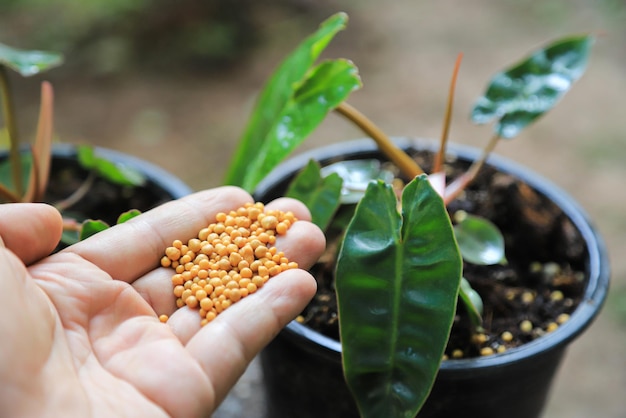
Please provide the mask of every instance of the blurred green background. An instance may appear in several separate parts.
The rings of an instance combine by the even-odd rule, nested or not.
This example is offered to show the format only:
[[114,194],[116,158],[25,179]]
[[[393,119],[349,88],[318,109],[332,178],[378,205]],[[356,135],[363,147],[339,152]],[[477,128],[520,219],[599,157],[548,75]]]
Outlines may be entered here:
[[[327,56],[351,58],[360,69],[365,87],[349,100],[391,135],[437,137],[440,131],[450,75],[457,53],[464,52],[451,136],[454,141],[479,146],[488,141],[489,128],[470,125],[467,112],[493,73],[551,39],[573,33],[590,32],[598,35],[587,73],[557,107],[515,140],[500,144],[495,151],[529,166],[572,194],[590,214],[607,242],[612,261],[613,283],[606,309],[590,330],[573,344],[556,380],[546,418],[623,417],[626,410],[626,368],[621,354],[626,346],[626,231],[626,155],[624,94],[626,90],[626,3],[622,0],[477,0],[456,1],[366,0],[181,0],[174,2],[151,0],[0,0],[0,42],[23,48],[63,51],[67,64],[44,75],[54,83],[56,95],[56,132],[61,141],[105,146],[138,155],[169,170],[197,189],[218,186],[260,86],[282,57],[325,18],[338,11],[345,11],[352,17],[348,29],[329,46]],[[257,417],[249,412],[261,410],[258,369],[253,366],[216,417]],[[39,82],[44,76],[27,79],[14,78],[21,129],[25,135],[33,132],[38,109]],[[300,150],[363,135],[333,114]]]

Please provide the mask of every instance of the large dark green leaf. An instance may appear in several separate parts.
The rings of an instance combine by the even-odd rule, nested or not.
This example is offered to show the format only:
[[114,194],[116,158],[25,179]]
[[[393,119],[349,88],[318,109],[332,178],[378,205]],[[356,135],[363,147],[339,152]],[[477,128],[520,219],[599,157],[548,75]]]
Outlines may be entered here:
[[34,75],[54,67],[61,65],[63,61],[62,55],[57,53],[51,52],[32,50],[22,50],[10,47],[0,43],[0,64],[7,66],[25,77]]
[[423,174],[410,182],[404,190],[402,200],[402,217],[397,211],[397,200],[391,186],[378,182],[370,184],[347,230],[338,261],[336,284],[343,355],[344,373],[363,417],[414,417],[430,392],[446,345],[455,312],[462,265],[449,217],[440,197]]
[[313,223],[325,231],[329,223],[340,204],[342,181],[338,174],[333,173],[326,177],[322,177],[319,163],[311,159],[308,164],[294,179],[290,184],[285,196],[294,198],[299,200],[305,204],[311,213],[311,219]]
[[355,66],[347,60],[332,60],[312,68],[319,55],[338,32],[346,27],[347,15],[339,13],[322,23],[317,31],[302,42],[283,62],[270,78],[260,95],[230,166],[225,181],[226,183],[241,186],[251,191],[262,178],[279,162],[284,158],[322,121],[326,114],[340,103],[354,90],[360,86],[360,80]]
[[475,122],[481,124],[497,120],[495,132],[503,138],[512,138],[533,121],[553,107],[571,87],[573,83],[581,77],[585,71],[593,40],[592,36],[579,36],[561,39],[535,52],[528,58],[493,77],[484,96],[478,99],[472,111],[471,119]]

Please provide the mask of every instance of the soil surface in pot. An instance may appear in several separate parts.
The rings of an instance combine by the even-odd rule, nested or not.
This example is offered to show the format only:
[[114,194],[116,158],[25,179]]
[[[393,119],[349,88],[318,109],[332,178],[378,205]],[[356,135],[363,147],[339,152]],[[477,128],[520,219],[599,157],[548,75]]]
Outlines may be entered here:
[[[464,263],[464,276],[484,300],[483,330],[473,329],[463,306],[459,304],[445,356],[449,358],[465,358],[502,352],[530,341],[554,330],[567,320],[582,298],[584,289],[586,251],[582,237],[567,216],[550,200],[513,176],[496,171],[493,167],[486,166],[463,194],[447,207],[451,215],[460,210],[489,219],[499,227],[505,239],[507,265],[482,266]],[[329,229],[327,251],[311,271],[318,283],[318,293],[297,320],[334,339],[339,339],[337,307],[333,284],[334,263],[340,240],[340,234]],[[470,165],[466,161],[453,160],[447,162],[447,177],[451,180]],[[430,169],[432,156],[428,151],[414,152],[414,157],[427,173]],[[337,215],[350,218],[353,208],[344,206]]]
[[[100,177],[96,177],[86,194],[74,204],[63,211],[64,217],[80,222],[87,219],[101,220],[110,225],[116,224],[119,215],[129,210],[134,209],[144,212],[163,203],[172,199],[171,194],[154,182],[148,179],[143,186],[125,186],[114,184]],[[70,196],[83,185],[89,176],[89,172],[80,166],[76,160],[69,158],[63,158],[53,157],[48,187],[43,201],[54,203],[62,201]],[[61,243],[57,250],[65,246]]]

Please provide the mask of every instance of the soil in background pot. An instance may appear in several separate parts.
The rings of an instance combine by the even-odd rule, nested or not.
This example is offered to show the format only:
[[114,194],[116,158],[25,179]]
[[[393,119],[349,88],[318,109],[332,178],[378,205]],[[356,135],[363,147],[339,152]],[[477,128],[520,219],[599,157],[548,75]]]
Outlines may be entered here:
[[[111,183],[101,178],[96,178],[88,193],[78,202],[67,210],[67,214],[78,220],[83,220],[89,218],[102,220],[110,224],[114,224],[120,214],[131,209],[137,209],[143,212],[148,210],[174,198],[171,193],[149,178],[145,185],[140,187],[122,186]],[[89,173],[74,160],[67,158],[53,158],[51,168],[49,184],[44,200],[48,202],[55,202],[65,199],[83,184]]]
[[[117,222],[119,215],[132,209],[136,209],[143,213],[168,201],[180,198],[193,192],[188,186],[175,176],[164,170],[152,164],[129,155],[106,149],[98,149],[98,153],[103,157],[114,163],[124,165],[141,173],[146,179],[145,183],[139,186],[125,186],[113,183],[98,176],[95,177],[86,194],[73,204],[68,207],[63,212],[65,218],[81,222],[87,219],[101,220],[112,226]],[[49,181],[43,201],[53,204],[60,202],[66,199],[85,183],[89,176],[89,171],[81,166],[76,159],[76,148],[63,144],[54,147],[51,163]],[[56,247],[55,252],[68,246],[62,242]]]

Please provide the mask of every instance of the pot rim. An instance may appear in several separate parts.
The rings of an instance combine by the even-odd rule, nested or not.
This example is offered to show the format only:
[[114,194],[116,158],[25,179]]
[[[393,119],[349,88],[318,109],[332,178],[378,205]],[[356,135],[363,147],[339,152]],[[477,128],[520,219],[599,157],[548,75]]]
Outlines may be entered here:
[[[442,361],[439,373],[466,371],[470,373],[483,369],[524,361],[545,351],[564,347],[583,332],[597,316],[607,296],[610,278],[610,271],[607,251],[603,240],[585,212],[576,200],[555,184],[525,166],[501,156],[493,154],[488,158],[487,163],[504,172],[514,175],[550,199],[560,207],[580,232],[585,242],[588,255],[588,282],[581,302],[571,315],[569,320],[554,331],[521,346],[490,356]],[[284,162],[269,174],[256,188],[255,196],[265,194],[271,186],[285,179],[301,168],[312,158],[319,161],[329,160],[343,154],[354,157],[364,153],[377,152],[377,147],[372,139],[362,138],[320,147],[298,155]],[[341,343],[293,320],[281,332],[297,343],[304,345],[306,341],[312,341],[315,346],[305,345],[306,349],[316,351],[336,361],[340,361]],[[438,150],[438,142],[422,138],[397,137],[392,139],[399,147],[434,151]],[[448,154],[473,159],[478,158],[482,151],[474,147],[451,143],[448,146]]]
[[[165,191],[171,196],[173,200],[181,198],[193,192],[193,190],[177,176],[154,164],[148,161],[124,152],[102,147],[94,146],[93,148],[95,153],[100,156],[116,163],[127,166],[139,171],[150,181]],[[53,144],[52,151],[52,156],[76,159],[77,146],[73,144],[63,143],[58,144]]]

